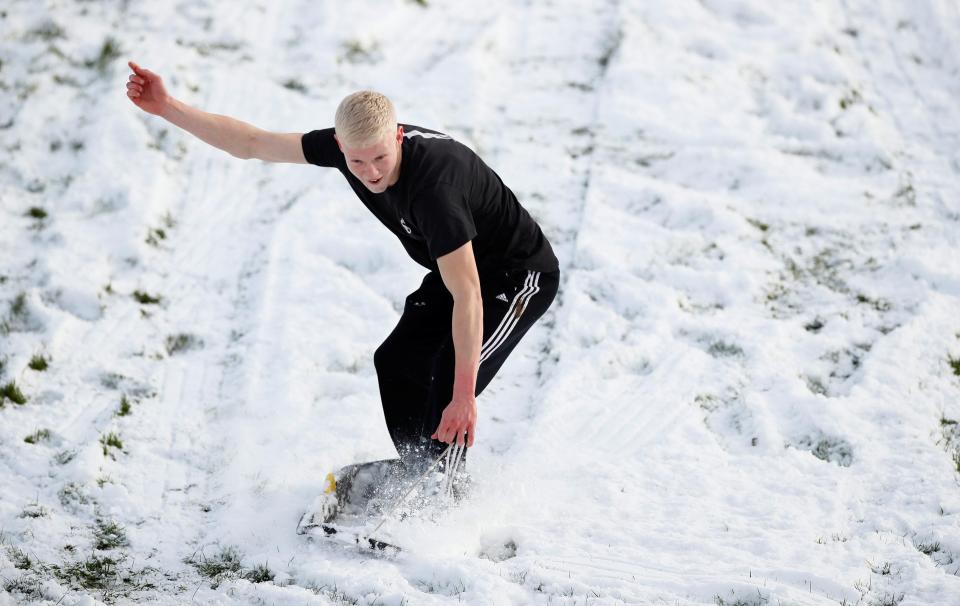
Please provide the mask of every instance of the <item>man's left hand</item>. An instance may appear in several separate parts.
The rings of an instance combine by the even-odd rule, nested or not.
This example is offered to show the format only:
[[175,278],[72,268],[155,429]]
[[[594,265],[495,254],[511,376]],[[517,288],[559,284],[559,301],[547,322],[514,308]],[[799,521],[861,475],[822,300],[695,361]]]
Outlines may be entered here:
[[437,429],[430,438],[449,444],[455,441],[459,445],[464,445],[465,439],[467,447],[472,447],[474,443],[477,417],[477,405],[475,397],[467,398],[454,398],[443,411],[441,420]]

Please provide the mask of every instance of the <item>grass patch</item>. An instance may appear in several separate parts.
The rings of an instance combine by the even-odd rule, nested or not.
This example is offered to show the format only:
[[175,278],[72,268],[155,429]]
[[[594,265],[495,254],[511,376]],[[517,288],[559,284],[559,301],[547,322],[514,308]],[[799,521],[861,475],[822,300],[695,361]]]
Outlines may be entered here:
[[10,559],[16,569],[23,570],[29,570],[33,567],[34,561],[21,549],[14,547],[10,547],[7,551],[9,559]]
[[151,228],[148,232],[145,242],[150,245],[156,247],[160,246],[161,241],[165,240],[167,236],[166,231],[162,228]]
[[37,330],[35,323],[31,323],[31,318],[27,296],[27,292],[21,292],[9,302],[9,312],[6,317],[0,320],[0,334],[7,334],[11,332],[24,332],[33,330]]
[[796,442],[795,446],[810,451],[816,458],[826,462],[830,462],[835,463],[842,467],[847,467],[851,466],[854,460],[854,454],[852,446],[845,439],[823,435],[804,437]]
[[77,562],[65,567],[54,567],[55,574],[62,580],[89,590],[95,589],[104,590],[109,588],[118,581],[118,564],[122,562],[124,558],[115,559],[111,557],[93,555],[85,560]]
[[823,437],[816,442],[811,450],[812,454],[817,458],[826,462],[834,462],[843,467],[849,467],[853,461],[853,456],[852,447],[845,441],[841,439]]
[[380,50],[379,44],[375,41],[368,45],[358,40],[351,40],[343,43],[342,47],[343,51],[342,58],[348,62],[354,64],[366,63],[367,64],[374,64],[378,62],[382,59],[382,54]]
[[4,579],[3,588],[6,592],[12,595],[18,595],[30,600],[29,604],[41,600],[45,597],[42,585],[44,578],[35,574],[24,574],[16,578],[8,579]]
[[819,377],[809,376],[803,376],[803,379],[811,393],[819,395],[828,396],[829,394],[827,387]]
[[137,302],[143,305],[154,305],[158,304],[162,301],[162,297],[159,295],[155,296],[143,291],[135,290],[132,295]]
[[9,400],[14,403],[20,405],[26,405],[27,399],[18,386],[17,386],[15,381],[11,381],[0,387],[0,408],[2,408],[5,402]]
[[765,606],[769,604],[769,597],[763,595],[758,588],[756,598],[747,599],[734,596],[733,601],[724,600],[720,595],[716,595],[714,599],[716,606]]
[[48,369],[49,365],[49,358],[39,354],[35,354],[37,355],[32,356],[28,364],[28,367],[33,370],[38,372],[42,372]]
[[881,564],[874,564],[868,561],[868,565],[873,573],[883,576],[887,576],[893,574],[892,565],[890,562],[885,562]]
[[99,54],[95,59],[87,60],[85,66],[92,69],[95,69],[101,73],[105,73],[110,64],[117,59],[122,56],[123,52],[119,45],[118,41],[113,38],[108,36],[101,46]]
[[939,541],[932,541],[928,543],[924,543],[914,544],[914,545],[917,550],[925,555],[929,556],[941,550],[941,545]]
[[66,34],[63,28],[57,23],[50,18],[28,31],[25,37],[29,40],[37,39],[49,42],[58,39],[62,39],[66,38]]
[[132,406],[125,394],[121,399],[119,408],[116,413],[116,416],[122,417],[129,416],[132,411]]
[[955,470],[960,474],[960,427],[957,420],[951,419],[941,415],[939,422],[942,436],[942,440],[938,440],[938,444],[942,444],[951,457]]
[[114,448],[121,451],[124,445],[118,435],[114,432],[110,432],[110,433],[102,435],[99,441],[102,446],[104,456],[108,456],[111,448]]
[[948,364],[952,370],[954,375],[960,377],[960,357],[956,358],[948,354],[947,360]]
[[752,226],[762,232],[767,232],[771,226],[768,224],[763,222],[756,219],[747,218],[747,222]]
[[34,219],[41,220],[45,219],[49,216],[47,212],[44,208],[34,206],[30,208],[27,212],[27,216],[28,216]]
[[282,86],[287,89],[306,94],[308,91],[307,87],[297,79],[290,79],[284,82],[283,82]]
[[109,550],[129,546],[129,542],[126,536],[125,529],[115,522],[101,519],[96,520],[97,527],[94,532],[95,542],[95,549],[100,550]]
[[[360,600],[351,596],[342,590],[338,588],[336,584],[330,585],[320,585],[314,582],[306,584],[306,588],[315,594],[324,596],[334,604],[356,605],[360,603]],[[401,606],[408,603],[401,600]]]
[[708,354],[715,358],[730,357],[740,357],[744,355],[744,352],[742,348],[735,344],[729,343],[722,341],[716,341],[710,345],[707,351]]
[[165,345],[168,355],[173,355],[200,348],[203,346],[203,341],[193,335],[183,333],[175,335],[171,335],[166,338]]
[[10,304],[10,313],[12,317],[23,318],[27,315],[27,308],[26,293],[21,291],[13,300]]
[[55,462],[61,465],[65,465],[70,462],[74,459],[77,453],[71,450],[65,450],[57,453],[54,457]]
[[212,580],[214,589],[218,585],[220,580],[229,577],[235,577],[240,575],[242,569],[241,562],[242,555],[235,546],[223,546],[220,551],[211,557],[207,557],[202,551],[195,553],[190,558],[184,559],[185,563],[194,566],[199,574]]
[[863,97],[859,91],[855,89],[851,89],[850,91],[839,99],[838,103],[841,109],[845,110],[854,105],[863,101]]
[[273,581],[275,575],[268,567],[267,563],[256,565],[254,568],[246,572],[242,577],[252,583],[260,583]]
[[82,485],[72,482],[67,484],[58,491],[58,496],[62,506],[74,508],[80,505],[86,505],[90,503],[90,499],[84,491]]
[[28,518],[35,519],[48,516],[49,510],[38,503],[33,503],[26,506],[19,516],[21,518]]
[[50,430],[46,429],[38,429],[38,430],[24,438],[24,442],[31,444],[36,444],[48,441],[51,436]]
[[861,293],[856,295],[856,301],[861,304],[869,305],[879,312],[888,312],[894,307],[889,301],[882,299],[874,299],[863,294]]

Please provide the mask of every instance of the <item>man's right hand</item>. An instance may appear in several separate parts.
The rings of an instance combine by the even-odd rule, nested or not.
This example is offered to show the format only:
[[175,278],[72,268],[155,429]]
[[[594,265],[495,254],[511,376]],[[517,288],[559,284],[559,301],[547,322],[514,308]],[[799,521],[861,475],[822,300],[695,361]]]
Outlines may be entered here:
[[206,143],[242,159],[256,158],[268,162],[307,163],[302,147],[302,133],[276,133],[262,130],[252,125],[227,116],[209,113],[190,106],[168,95],[160,76],[129,60],[128,65],[133,72],[127,84],[127,95],[134,104],[144,111],[158,116],[194,135]]
[[127,62],[133,72],[130,76],[127,85],[127,95],[136,106],[149,113],[160,116],[170,103],[171,99],[168,95],[160,76],[141,67],[132,61]]

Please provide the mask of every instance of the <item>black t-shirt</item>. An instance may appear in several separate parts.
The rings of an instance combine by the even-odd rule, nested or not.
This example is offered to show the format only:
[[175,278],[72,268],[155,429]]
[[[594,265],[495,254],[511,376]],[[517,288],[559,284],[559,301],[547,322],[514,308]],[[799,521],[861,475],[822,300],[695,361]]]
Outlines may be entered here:
[[436,259],[471,241],[480,275],[497,270],[525,269],[546,272],[558,270],[558,260],[538,225],[520,204],[514,194],[501,180],[473,151],[444,134],[417,126],[404,125],[400,174],[398,182],[379,194],[371,192],[348,169],[345,158],[335,141],[333,128],[311,131],[302,136],[302,145],[305,158],[311,164],[339,169],[363,204],[392,232],[398,237],[409,255],[422,266],[437,272]]

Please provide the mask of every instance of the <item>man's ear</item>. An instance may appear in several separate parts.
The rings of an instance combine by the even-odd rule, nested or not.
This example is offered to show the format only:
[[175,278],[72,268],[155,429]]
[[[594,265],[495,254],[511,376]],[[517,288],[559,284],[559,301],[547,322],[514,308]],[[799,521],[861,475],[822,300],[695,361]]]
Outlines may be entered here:
[[343,147],[336,134],[334,134],[335,141],[337,142],[338,147],[342,153],[343,151]]
[[398,125],[397,133],[397,137],[396,139],[398,143],[402,143],[404,136],[404,132],[403,127],[402,125]]

